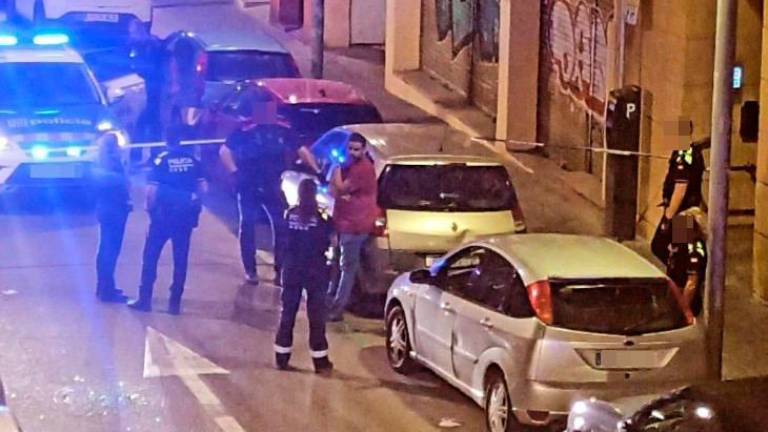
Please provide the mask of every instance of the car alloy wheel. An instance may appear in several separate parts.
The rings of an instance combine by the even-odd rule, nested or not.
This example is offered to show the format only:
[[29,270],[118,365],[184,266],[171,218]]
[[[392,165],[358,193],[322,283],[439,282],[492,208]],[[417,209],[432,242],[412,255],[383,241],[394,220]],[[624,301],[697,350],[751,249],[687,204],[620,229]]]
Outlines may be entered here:
[[490,432],[509,432],[517,430],[517,422],[512,413],[510,401],[506,383],[500,371],[494,371],[490,376],[487,383],[485,401],[485,409],[487,429]]
[[404,312],[401,306],[397,305],[391,309],[387,316],[387,330],[386,345],[388,358],[391,366],[396,372],[404,374],[413,371],[416,365],[414,361],[410,356],[411,348],[408,334],[408,330]]

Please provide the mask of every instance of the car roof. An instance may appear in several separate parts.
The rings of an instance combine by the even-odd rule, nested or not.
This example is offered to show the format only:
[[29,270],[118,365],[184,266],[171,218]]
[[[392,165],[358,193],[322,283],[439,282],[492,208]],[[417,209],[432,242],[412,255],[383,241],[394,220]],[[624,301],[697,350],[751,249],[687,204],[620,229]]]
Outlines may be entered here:
[[207,30],[191,32],[182,32],[182,34],[196,39],[205,47],[206,51],[221,51],[252,50],[285,54],[289,54],[288,50],[274,38],[262,31],[254,28],[247,31],[240,29],[236,31],[232,30]]
[[257,84],[267,89],[283,103],[291,104],[302,103],[356,104],[369,104],[368,100],[353,86],[342,82],[329,80],[305,78],[270,78],[258,80]]
[[0,63],[84,63],[83,59],[77,52],[70,48],[66,47],[59,47],[53,48],[51,47],[39,48],[27,46],[17,46],[13,47],[5,47],[0,49]]
[[501,158],[484,144],[474,141],[466,134],[442,124],[381,123],[375,124],[348,125],[335,128],[349,134],[358,133],[364,136],[369,144],[369,151],[375,159],[385,159],[391,163],[413,164],[426,162],[443,163],[455,163],[502,164]]
[[510,259],[527,284],[540,280],[557,278],[572,279],[615,278],[666,278],[665,274],[646,259],[625,246],[611,239],[596,236],[565,234],[537,234],[533,233],[487,237],[477,244],[488,245],[500,251]]

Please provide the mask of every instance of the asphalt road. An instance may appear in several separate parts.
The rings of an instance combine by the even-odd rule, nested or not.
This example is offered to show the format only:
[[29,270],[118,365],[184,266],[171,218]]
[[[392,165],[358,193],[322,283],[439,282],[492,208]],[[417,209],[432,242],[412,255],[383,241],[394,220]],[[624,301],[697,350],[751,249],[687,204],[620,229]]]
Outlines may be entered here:
[[[165,312],[171,268],[169,250],[162,257],[155,297],[155,313],[136,313],[121,305],[100,304],[94,297],[97,228],[94,215],[71,193],[60,196],[6,196],[0,218],[0,370],[10,406],[27,432],[145,431],[149,432],[238,431],[426,431],[443,429],[439,424],[460,424],[451,430],[481,431],[482,411],[460,393],[425,371],[406,378],[393,373],[387,365],[381,321],[355,318],[329,326],[330,353],[337,369],[328,378],[313,374],[306,344],[306,320],[302,309],[296,329],[294,362],[298,372],[281,372],[274,369],[272,343],[279,312],[279,290],[265,280],[258,288],[243,285],[234,228],[234,201],[225,193],[213,192],[194,237],[183,316],[175,317]],[[193,29],[214,23],[235,29],[254,24],[232,4],[200,6],[175,6],[156,9],[154,30],[162,35],[179,28]],[[131,215],[117,274],[118,285],[131,295],[136,294],[147,218],[139,209]],[[133,196],[140,209],[143,189],[138,175]],[[267,244],[262,244],[264,264],[271,260]],[[271,278],[270,265],[261,265],[261,276]]]

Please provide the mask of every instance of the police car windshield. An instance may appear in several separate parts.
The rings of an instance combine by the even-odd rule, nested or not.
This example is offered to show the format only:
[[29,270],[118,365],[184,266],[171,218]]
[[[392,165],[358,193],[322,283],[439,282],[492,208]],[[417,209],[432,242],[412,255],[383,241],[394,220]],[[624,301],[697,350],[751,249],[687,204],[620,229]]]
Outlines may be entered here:
[[4,108],[34,107],[42,107],[96,104],[100,103],[99,95],[84,65],[76,63],[44,63],[23,62],[19,63],[6,63],[0,64],[0,86],[3,90],[0,94],[0,106]]

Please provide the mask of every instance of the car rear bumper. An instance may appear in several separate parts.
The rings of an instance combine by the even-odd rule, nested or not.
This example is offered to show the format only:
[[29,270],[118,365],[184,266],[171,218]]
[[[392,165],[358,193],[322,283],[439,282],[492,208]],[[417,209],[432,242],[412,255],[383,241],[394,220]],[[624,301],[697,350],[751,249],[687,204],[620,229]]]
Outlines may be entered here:
[[632,382],[631,379],[614,383],[597,385],[583,384],[572,384],[564,385],[536,382],[531,381],[520,388],[510,389],[510,393],[516,399],[514,403],[516,416],[522,423],[534,425],[544,425],[566,417],[575,403],[579,401],[594,398],[605,401],[612,401],[623,398],[649,395],[648,400],[652,399],[655,395],[663,394],[690,384],[690,382],[675,381],[648,383]]
[[368,283],[366,290],[374,294],[385,294],[396,277],[403,273],[426,267],[428,256],[439,256],[439,253],[432,254],[399,250],[391,250],[386,247],[386,238],[373,238],[366,247],[363,273]]

